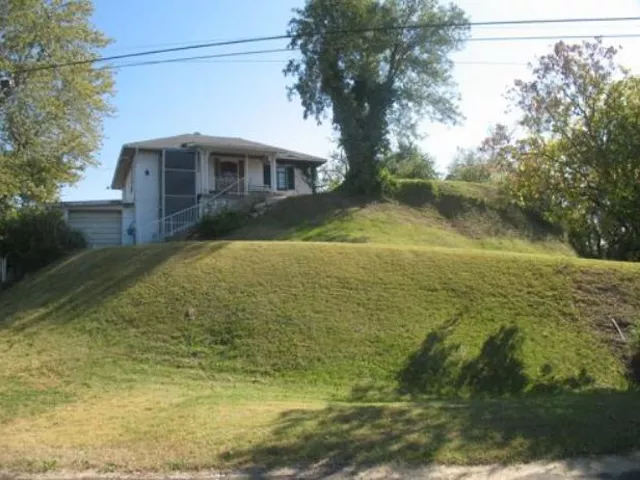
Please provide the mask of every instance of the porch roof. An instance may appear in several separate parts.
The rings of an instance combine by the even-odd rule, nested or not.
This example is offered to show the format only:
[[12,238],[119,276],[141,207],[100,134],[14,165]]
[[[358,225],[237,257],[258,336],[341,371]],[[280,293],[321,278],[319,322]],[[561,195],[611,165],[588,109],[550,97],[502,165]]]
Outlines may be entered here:
[[170,148],[185,148],[189,147],[210,149],[219,153],[251,154],[266,155],[275,155],[277,160],[287,160],[299,162],[308,162],[318,165],[325,163],[327,159],[286,149],[279,147],[251,141],[236,137],[222,137],[203,135],[199,133],[192,133],[128,143],[122,147],[112,182],[112,189],[123,189],[127,174],[136,149],[151,150],[160,150]]

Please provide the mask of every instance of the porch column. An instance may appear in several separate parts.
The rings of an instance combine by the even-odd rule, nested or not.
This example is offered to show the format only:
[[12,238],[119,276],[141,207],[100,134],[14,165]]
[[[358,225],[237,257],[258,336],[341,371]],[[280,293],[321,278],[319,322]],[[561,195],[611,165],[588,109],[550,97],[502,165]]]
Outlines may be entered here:
[[204,149],[200,151],[200,174],[201,176],[200,181],[200,185],[201,193],[207,195],[211,189],[209,183],[209,152]]
[[276,192],[277,190],[277,181],[276,174],[277,176],[276,161],[276,157],[277,156],[273,155],[269,157],[269,158],[271,173],[270,177],[271,183],[270,188],[272,192]]
[[244,165],[244,191],[246,195],[249,191],[249,158],[248,154],[245,154]]

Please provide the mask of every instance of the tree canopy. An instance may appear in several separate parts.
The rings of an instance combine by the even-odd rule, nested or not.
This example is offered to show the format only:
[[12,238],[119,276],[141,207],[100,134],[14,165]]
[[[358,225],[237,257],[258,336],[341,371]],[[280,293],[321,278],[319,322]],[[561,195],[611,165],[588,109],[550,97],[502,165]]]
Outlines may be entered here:
[[379,188],[380,161],[389,144],[390,137],[412,137],[418,120],[427,119],[453,123],[459,116],[451,73],[452,65],[448,55],[461,46],[468,33],[468,25],[463,11],[454,5],[442,6],[434,0],[308,0],[303,8],[296,10],[289,29],[291,36],[290,48],[300,50],[300,57],[291,60],[284,73],[295,78],[289,93],[300,96],[305,117],[314,117],[320,122],[329,115],[339,137],[339,143],[346,155],[348,166],[345,182],[347,188],[360,193],[369,193]]
[[95,163],[94,154],[101,142],[103,117],[110,112],[109,98],[113,90],[112,74],[109,70],[97,68],[88,63],[56,68],[47,66],[74,61],[90,60],[98,57],[98,50],[108,44],[108,39],[93,27],[90,21],[93,9],[91,0],[3,0],[0,4],[0,78],[3,84],[0,93],[0,207],[6,208],[20,201],[35,202],[52,200],[56,198],[62,185],[76,182],[85,168]]
[[489,134],[477,149],[463,149],[459,148],[454,159],[448,169],[447,180],[462,181],[480,183],[495,182],[503,179],[509,168],[510,164],[509,160],[511,152],[510,148],[513,134],[505,125],[498,124],[490,129]]
[[424,179],[438,179],[438,174],[435,169],[435,161],[430,155],[424,152],[415,144],[408,141],[400,141],[396,149],[383,157],[382,164],[385,169],[393,176],[399,178]]
[[600,40],[574,45],[558,42],[551,53],[540,58],[534,68],[532,80],[517,80],[511,92],[512,100],[522,113],[520,124],[527,135],[516,144],[511,188],[521,202],[544,213],[549,219],[564,223],[568,228],[572,242],[579,252],[587,256],[625,260],[640,260],[640,122],[640,81],[615,63],[616,49],[604,46]]

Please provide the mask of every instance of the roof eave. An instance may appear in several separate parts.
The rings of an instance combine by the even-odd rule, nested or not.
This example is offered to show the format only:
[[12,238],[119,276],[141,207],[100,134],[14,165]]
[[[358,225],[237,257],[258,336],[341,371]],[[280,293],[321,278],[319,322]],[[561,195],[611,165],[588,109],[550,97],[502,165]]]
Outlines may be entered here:
[[[122,146],[112,181],[111,185],[111,189],[123,190],[125,187],[127,173],[131,166],[135,152],[137,149],[126,144]],[[128,152],[129,156],[126,155]]]

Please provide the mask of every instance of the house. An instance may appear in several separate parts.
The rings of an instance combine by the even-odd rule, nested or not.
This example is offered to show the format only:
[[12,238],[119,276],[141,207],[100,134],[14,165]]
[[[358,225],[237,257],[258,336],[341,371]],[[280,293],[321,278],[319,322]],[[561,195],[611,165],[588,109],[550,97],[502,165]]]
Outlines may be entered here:
[[122,198],[118,200],[71,202],[62,202],[61,207],[65,218],[72,227],[84,232],[92,247],[139,244],[160,241],[191,227],[205,214],[212,213],[248,197],[260,197],[311,194],[316,168],[324,163],[325,159],[239,138],[209,136],[195,133],[129,143],[122,146],[110,188],[122,191]]

